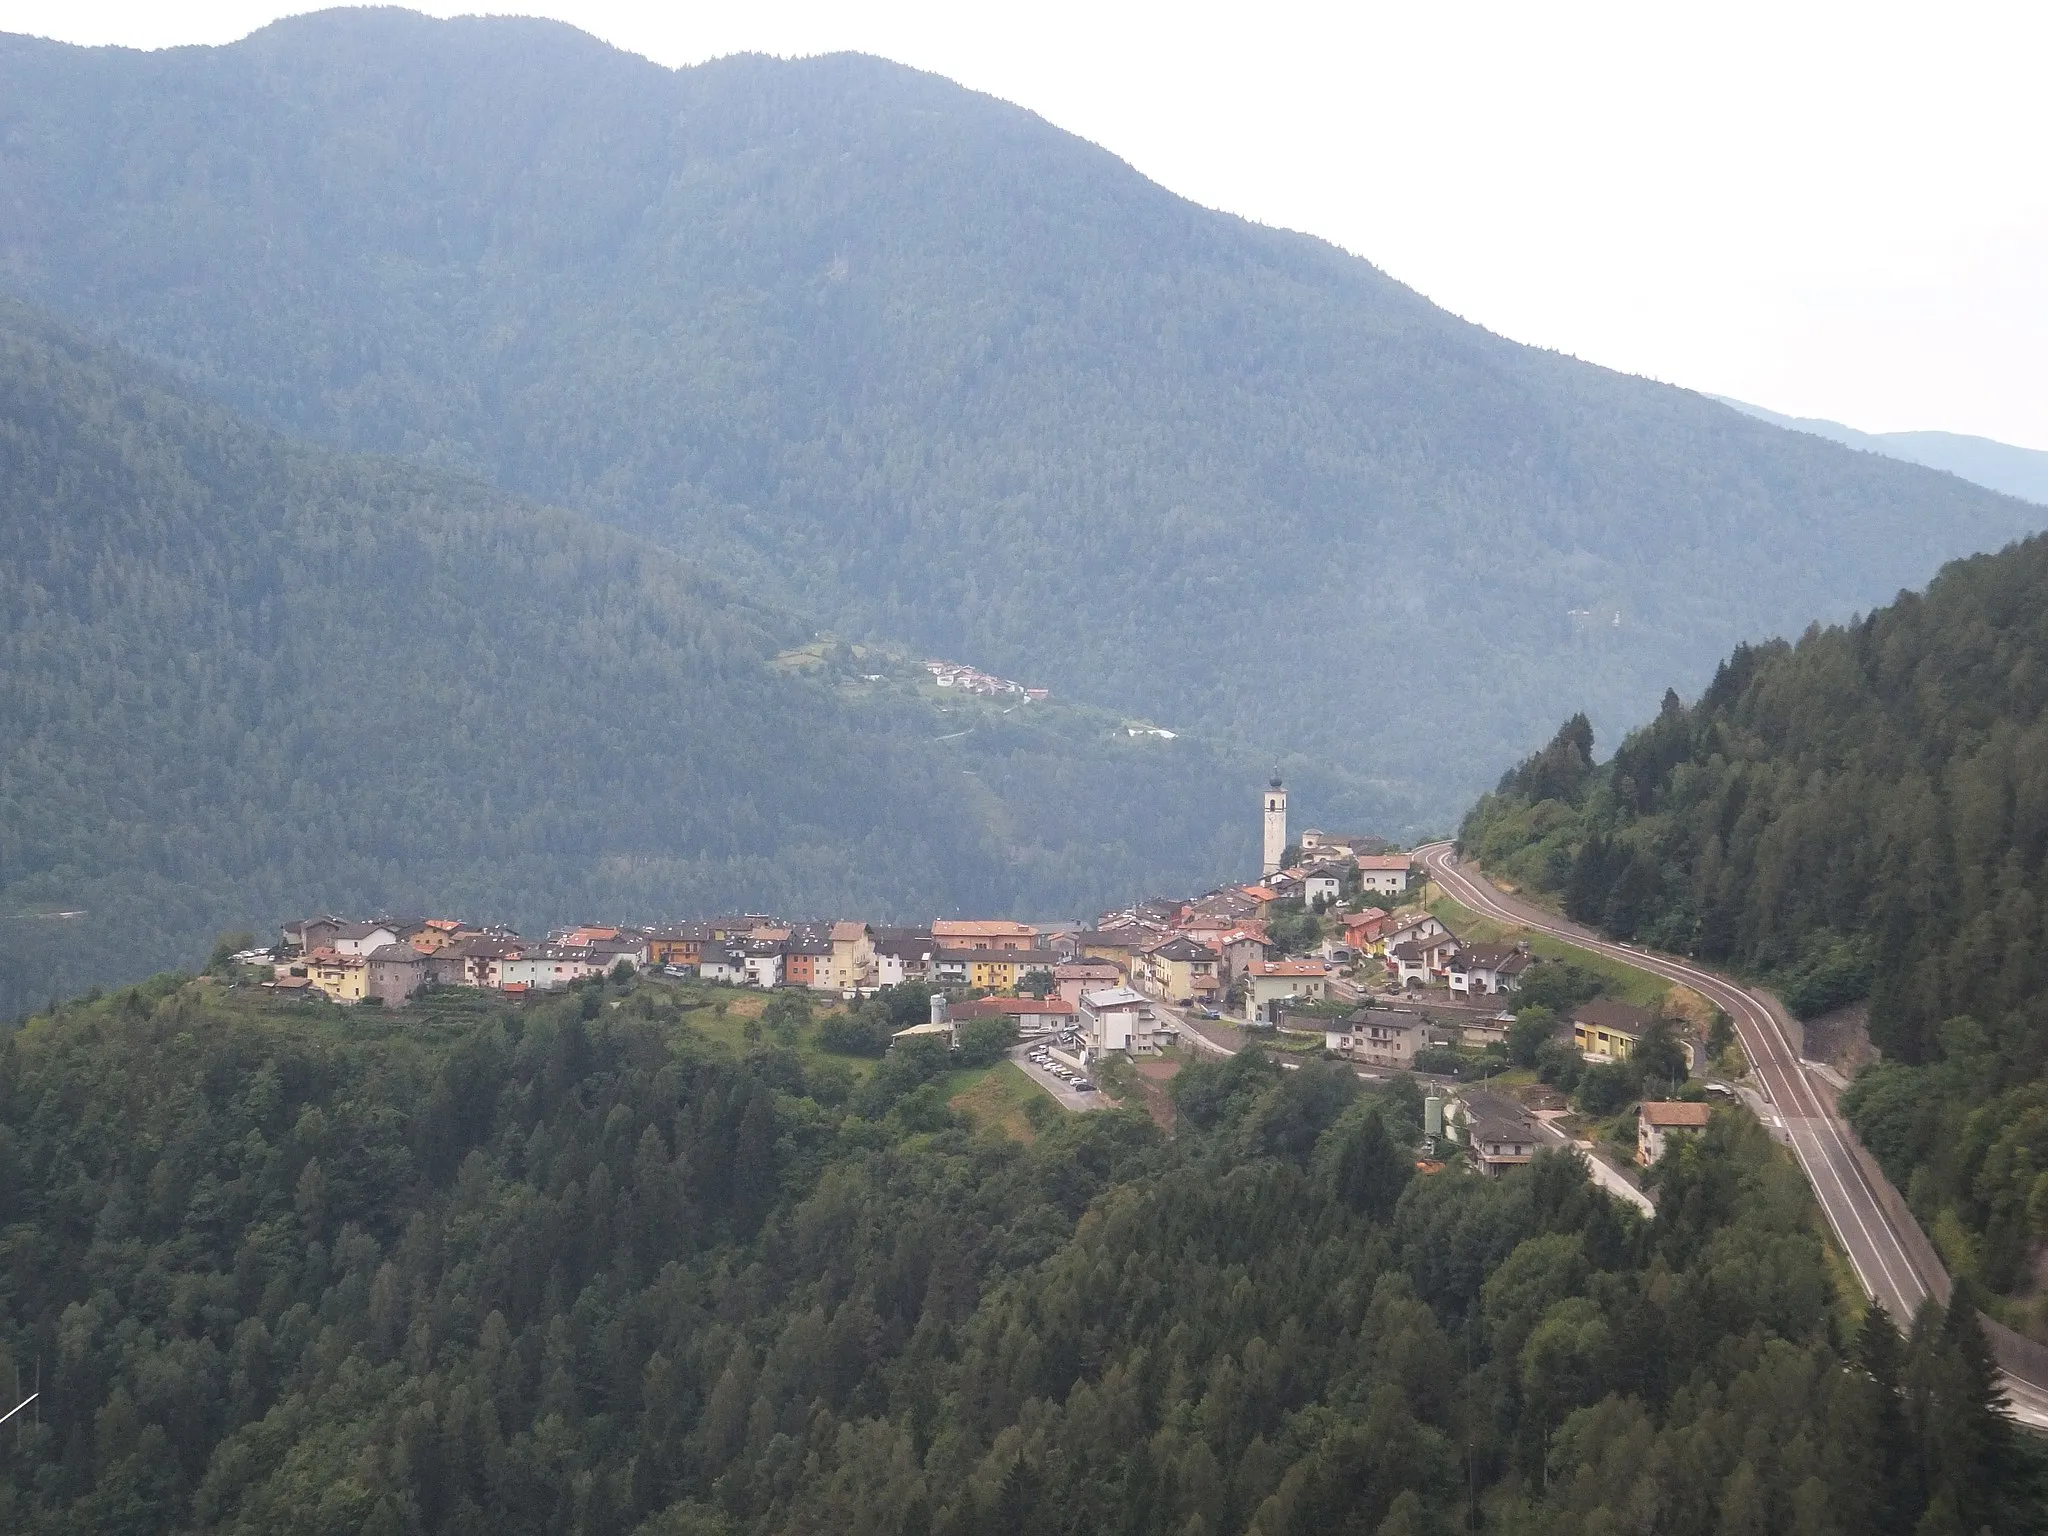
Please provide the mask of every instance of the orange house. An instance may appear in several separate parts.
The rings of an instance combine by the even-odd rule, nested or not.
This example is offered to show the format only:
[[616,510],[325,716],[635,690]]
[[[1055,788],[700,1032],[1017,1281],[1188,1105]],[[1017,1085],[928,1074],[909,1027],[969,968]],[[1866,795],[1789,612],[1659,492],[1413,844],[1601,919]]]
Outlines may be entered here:
[[809,940],[790,940],[783,945],[783,968],[782,979],[785,985],[810,987],[816,985],[825,971],[829,969],[831,950],[829,942],[822,943]]
[[700,963],[704,946],[711,938],[708,926],[702,923],[687,923],[654,930],[647,939],[650,965],[694,966]]
[[942,949],[1031,951],[1037,947],[1038,931],[1032,925],[1006,920],[939,920],[932,923],[932,935]]
[[423,921],[419,929],[409,937],[408,941],[412,948],[422,954],[434,954],[454,941],[466,929],[458,919],[428,918]]

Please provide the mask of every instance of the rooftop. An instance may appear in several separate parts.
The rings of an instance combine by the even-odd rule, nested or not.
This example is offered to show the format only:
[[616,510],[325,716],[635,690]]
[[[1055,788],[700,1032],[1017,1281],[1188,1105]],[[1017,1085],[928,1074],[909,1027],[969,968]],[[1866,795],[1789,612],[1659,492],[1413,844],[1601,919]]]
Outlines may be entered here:
[[1652,1126],[1696,1129],[1703,1128],[1709,1123],[1710,1107],[1702,1102],[1660,1102],[1643,1102],[1639,1112],[1643,1121]]
[[1074,1012],[1073,1005],[1055,994],[1041,1000],[1029,997],[1015,998],[991,997],[967,1001],[952,1006],[951,1013],[957,1019],[996,1016],[1066,1015]]
[[1084,1005],[1093,1009],[1118,1008],[1145,1005],[1151,1001],[1142,994],[1127,987],[1114,987],[1084,993],[1082,999]]
[[1634,1035],[1640,1033],[1650,1022],[1652,1015],[1649,1010],[1607,998],[1597,998],[1574,1005],[1570,1014],[1572,1023]]
[[1327,977],[1328,969],[1325,963],[1319,960],[1296,960],[1252,961],[1246,967],[1247,974],[1258,976],[1289,977]]

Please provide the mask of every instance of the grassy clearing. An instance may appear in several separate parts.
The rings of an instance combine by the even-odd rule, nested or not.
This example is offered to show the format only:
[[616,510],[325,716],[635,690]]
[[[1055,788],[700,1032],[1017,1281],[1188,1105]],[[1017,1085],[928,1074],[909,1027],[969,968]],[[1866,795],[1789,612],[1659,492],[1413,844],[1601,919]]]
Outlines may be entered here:
[[[772,996],[759,990],[691,983],[667,989],[685,1009],[684,1022],[698,1035],[726,1046],[737,1055],[743,1055],[760,1045],[781,1043],[771,1031],[760,1030],[757,1021]],[[841,1010],[839,1000],[813,997],[814,1021],[789,1044],[808,1061],[825,1061],[839,1064],[861,1079],[874,1072],[876,1062],[870,1058],[827,1052],[818,1045],[818,1025]],[[749,1025],[753,1023],[759,1039],[749,1039]]]
[[1092,1078],[1103,1096],[1120,1105],[1135,1103],[1141,1098],[1141,1090],[1136,1072],[1129,1059],[1118,1054],[1109,1053],[1091,1065]]
[[1482,917],[1448,896],[1440,896],[1430,904],[1430,912],[1467,942],[1483,944],[1528,940],[1533,954],[1544,959],[1568,961],[1602,977],[1609,997],[1643,1007],[1656,1007],[1673,988],[1671,983],[1648,972],[1549,935]]
[[988,1068],[953,1073],[940,1085],[950,1108],[967,1118],[977,1131],[991,1131],[1028,1146],[1036,1137],[1034,1114],[1044,1114],[1035,1107],[1041,1105],[1057,1110],[1057,1106],[1013,1062],[1005,1061]]

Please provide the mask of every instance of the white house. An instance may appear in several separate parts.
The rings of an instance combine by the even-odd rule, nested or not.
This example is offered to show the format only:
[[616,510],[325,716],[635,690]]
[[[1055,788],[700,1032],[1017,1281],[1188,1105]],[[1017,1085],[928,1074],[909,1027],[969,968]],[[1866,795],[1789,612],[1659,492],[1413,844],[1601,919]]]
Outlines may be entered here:
[[1388,928],[1382,936],[1385,947],[1390,951],[1397,945],[1426,940],[1446,935],[1450,932],[1446,926],[1433,916],[1425,914],[1402,921],[1399,925]]
[[1703,1102],[1643,1102],[1639,1107],[1637,1163],[1647,1168],[1662,1158],[1672,1137],[1697,1134],[1706,1128],[1710,1119],[1709,1106]]
[[540,945],[528,948],[500,962],[498,973],[500,987],[522,986],[535,990],[551,990],[565,987],[589,974],[607,969],[584,948]]
[[1358,855],[1355,860],[1362,888],[1367,891],[1398,894],[1407,891],[1411,882],[1411,860],[1408,854],[1389,854],[1385,855]]
[[1147,1054],[1157,1050],[1156,1022],[1151,1000],[1131,988],[1119,986],[1083,993],[1079,1011],[1081,1030],[1085,1048],[1092,1058],[1117,1049],[1130,1054]]
[[1457,942],[1442,935],[1434,939],[1413,941],[1389,947],[1386,962],[1390,976],[1401,987],[1426,986],[1439,977],[1448,977],[1458,952]]
[[1518,1103],[1482,1092],[1465,1092],[1452,1100],[1451,1111],[1462,1123],[1463,1138],[1481,1174],[1495,1176],[1532,1161],[1540,1136],[1534,1121]]
[[903,936],[898,934],[873,939],[872,944],[876,982],[879,986],[895,986],[910,980],[931,980],[938,951],[937,941],[928,935]]
[[780,945],[772,941],[750,941],[744,948],[742,955],[742,967],[746,984],[767,989],[780,985],[783,973],[783,954]]
[[701,954],[698,969],[699,977],[706,981],[731,985],[742,985],[746,979],[743,949],[722,946],[705,946]]
[[1319,902],[1333,905],[1341,898],[1343,886],[1343,873],[1340,865],[1318,864],[1303,870],[1301,875],[1303,900],[1312,908]]
[[1528,953],[1518,945],[1481,945],[1462,952],[1449,964],[1448,975],[1450,988],[1455,993],[1494,995],[1517,990],[1524,973],[1531,962]]
[[343,955],[366,957],[378,950],[401,941],[402,933],[396,925],[372,922],[343,922],[336,925],[328,946]]

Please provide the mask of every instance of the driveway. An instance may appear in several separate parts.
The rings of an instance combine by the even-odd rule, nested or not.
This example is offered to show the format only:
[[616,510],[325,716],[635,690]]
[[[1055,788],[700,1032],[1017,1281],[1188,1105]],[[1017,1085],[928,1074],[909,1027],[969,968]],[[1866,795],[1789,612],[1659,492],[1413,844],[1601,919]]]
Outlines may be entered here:
[[1039,1066],[1029,1058],[1033,1045],[1020,1044],[1009,1051],[1009,1058],[1035,1083],[1068,1110],[1078,1112],[1108,1108],[1111,1102],[1098,1091],[1077,1092],[1065,1081]]

